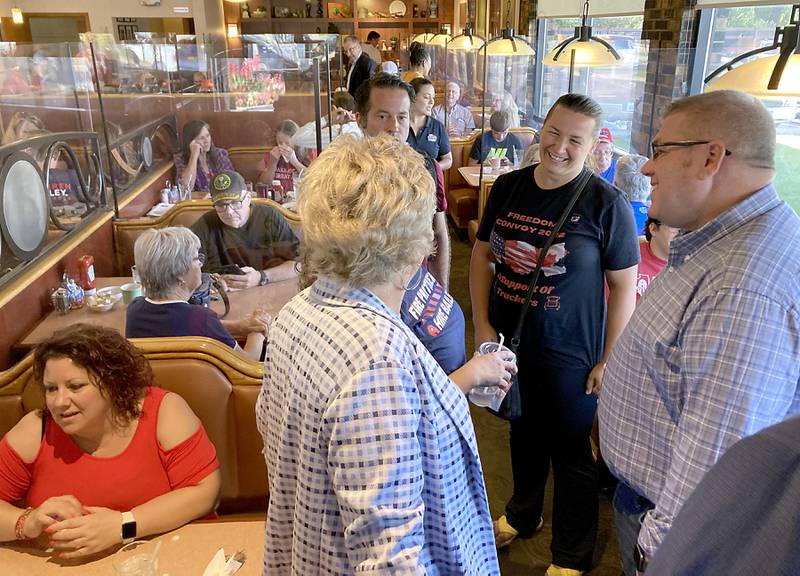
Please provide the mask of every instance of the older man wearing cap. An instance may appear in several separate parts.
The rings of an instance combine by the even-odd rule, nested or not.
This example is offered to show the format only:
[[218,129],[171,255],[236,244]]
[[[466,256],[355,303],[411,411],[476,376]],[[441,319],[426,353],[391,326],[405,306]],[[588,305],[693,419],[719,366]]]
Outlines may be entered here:
[[602,128],[592,151],[592,157],[595,167],[595,171],[600,177],[613,184],[615,178],[616,160],[613,156],[613,138],[608,128]]
[[299,241],[284,218],[274,209],[268,206],[251,204],[251,198],[242,176],[235,171],[223,171],[215,176],[210,186],[211,198],[214,204],[214,211],[205,214],[190,228],[200,239],[206,260],[203,271],[222,274],[230,289],[243,289],[291,278],[297,275],[295,260],[298,256]]

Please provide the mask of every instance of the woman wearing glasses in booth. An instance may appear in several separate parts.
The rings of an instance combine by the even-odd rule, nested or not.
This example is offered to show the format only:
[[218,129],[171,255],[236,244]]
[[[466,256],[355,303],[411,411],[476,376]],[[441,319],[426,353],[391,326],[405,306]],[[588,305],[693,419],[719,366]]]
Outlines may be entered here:
[[212,309],[187,302],[201,284],[201,269],[206,257],[200,250],[200,241],[191,230],[179,226],[148,230],[137,239],[134,248],[135,262],[146,296],[136,298],[128,307],[126,318],[126,338],[149,337],[202,336],[217,340],[235,349],[241,350],[234,336],[246,341],[243,350],[250,358],[260,359],[269,322],[269,316],[257,310],[250,317],[237,321],[222,321]]

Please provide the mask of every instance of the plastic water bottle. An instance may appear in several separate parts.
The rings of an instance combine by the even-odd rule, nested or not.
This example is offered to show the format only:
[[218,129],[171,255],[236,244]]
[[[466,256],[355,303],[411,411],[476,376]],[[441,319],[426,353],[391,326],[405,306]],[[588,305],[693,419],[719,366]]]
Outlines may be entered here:
[[170,203],[174,204],[180,201],[180,193],[179,189],[177,185],[173,185],[170,189],[169,194],[170,199]]

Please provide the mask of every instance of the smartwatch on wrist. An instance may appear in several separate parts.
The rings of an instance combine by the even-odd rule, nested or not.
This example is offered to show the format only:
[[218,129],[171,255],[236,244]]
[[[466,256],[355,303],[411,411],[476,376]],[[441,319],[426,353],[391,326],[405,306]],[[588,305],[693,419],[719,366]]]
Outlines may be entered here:
[[264,270],[263,269],[260,273],[260,281],[258,285],[263,286],[269,283],[269,279],[266,271]]
[[121,537],[123,545],[128,544],[134,541],[136,537],[137,529],[136,521],[131,511],[127,511],[122,513]]
[[637,571],[641,573],[645,573],[648,565],[648,560],[646,556],[645,552],[642,547],[637,543],[634,549],[634,560],[635,566]]

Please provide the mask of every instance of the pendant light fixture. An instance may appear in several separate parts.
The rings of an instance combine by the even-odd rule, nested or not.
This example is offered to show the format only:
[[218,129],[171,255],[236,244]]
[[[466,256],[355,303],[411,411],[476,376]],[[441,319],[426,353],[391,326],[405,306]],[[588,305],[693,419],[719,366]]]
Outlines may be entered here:
[[601,38],[592,35],[592,27],[587,25],[589,6],[589,0],[584,1],[582,17],[580,26],[576,26],[574,35],[558,44],[543,58],[543,64],[553,66],[570,66],[568,92],[572,92],[574,73],[575,66],[592,67],[611,66],[621,61],[621,56],[609,43]]
[[[704,79],[708,90],[732,89],[746,92],[758,97],[800,97],[800,3],[792,6],[789,25],[776,28],[772,45],[747,52],[722,65]],[[780,54],[756,59],[734,68],[737,63],[758,54],[778,49]]]
[[444,47],[451,37],[447,30],[441,27],[440,32],[436,33],[425,32],[425,33],[418,34],[412,38],[412,42],[419,42],[423,44]]
[[[486,95],[488,84],[488,56],[518,57],[535,57],[535,51],[525,38],[515,35],[511,26],[511,9],[509,0],[506,12],[506,25],[501,35],[491,38],[482,46],[483,56],[483,94],[481,100],[481,124],[482,134],[478,137],[482,139],[483,135],[486,113]],[[484,167],[484,162],[482,159],[480,167],[478,191],[482,186]]]

